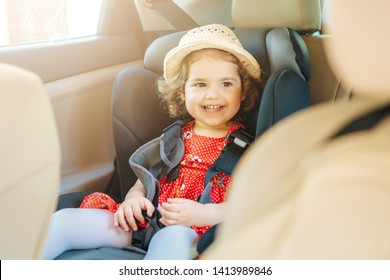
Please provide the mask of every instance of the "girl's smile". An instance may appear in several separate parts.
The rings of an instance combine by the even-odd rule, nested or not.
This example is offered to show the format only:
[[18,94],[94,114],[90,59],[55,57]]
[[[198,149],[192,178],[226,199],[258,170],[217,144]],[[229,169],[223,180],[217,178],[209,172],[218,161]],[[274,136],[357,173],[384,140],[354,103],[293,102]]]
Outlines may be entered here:
[[205,107],[204,105],[204,110],[207,112],[211,113],[213,112],[217,112],[223,109],[224,107],[225,106],[217,105],[206,105]]

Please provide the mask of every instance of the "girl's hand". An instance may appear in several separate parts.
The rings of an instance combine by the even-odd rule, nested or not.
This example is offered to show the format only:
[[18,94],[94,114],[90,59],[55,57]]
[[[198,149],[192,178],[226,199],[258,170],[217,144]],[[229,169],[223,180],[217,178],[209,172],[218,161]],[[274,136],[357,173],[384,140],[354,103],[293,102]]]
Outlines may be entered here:
[[181,225],[190,226],[196,225],[198,226],[209,225],[209,221],[206,212],[207,208],[205,204],[202,204],[192,200],[179,198],[174,198],[166,200],[168,202],[163,203],[159,209],[162,216],[160,222],[167,226],[177,224]]
[[137,221],[144,224],[145,220],[142,214],[142,210],[146,210],[147,216],[151,217],[154,211],[154,207],[151,201],[143,196],[132,196],[127,198],[120,206],[114,215],[114,225],[122,227],[126,231],[130,231],[130,229],[135,232],[138,228]]

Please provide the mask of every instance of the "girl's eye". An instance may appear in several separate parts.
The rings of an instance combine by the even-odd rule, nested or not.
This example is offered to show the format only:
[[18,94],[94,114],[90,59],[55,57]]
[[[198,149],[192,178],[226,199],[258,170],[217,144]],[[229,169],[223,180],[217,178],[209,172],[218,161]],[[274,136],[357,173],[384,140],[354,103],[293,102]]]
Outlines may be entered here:
[[224,82],[220,85],[223,87],[228,87],[232,85],[232,83],[230,82]]
[[206,85],[205,83],[197,83],[193,86],[197,87],[201,87],[200,88],[207,86]]

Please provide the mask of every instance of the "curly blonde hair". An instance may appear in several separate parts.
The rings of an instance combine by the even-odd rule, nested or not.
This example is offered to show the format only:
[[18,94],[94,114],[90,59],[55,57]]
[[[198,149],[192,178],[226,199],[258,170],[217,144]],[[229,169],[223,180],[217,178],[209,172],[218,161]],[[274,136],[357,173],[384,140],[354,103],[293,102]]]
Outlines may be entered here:
[[[168,81],[162,76],[157,81],[157,85],[163,108],[167,110],[172,118],[183,118],[185,119],[192,118],[187,111],[184,98],[183,97],[185,85],[188,79],[188,75],[190,66],[196,59],[200,53],[211,49],[202,49],[191,53],[184,58],[182,62],[181,67],[177,75]],[[216,53],[219,58],[229,62],[234,63],[238,66],[238,73],[241,79],[241,84],[242,92],[246,92],[245,97],[241,104],[240,109],[234,118],[236,120],[241,120],[245,114],[249,111],[256,105],[259,98],[259,94],[256,86],[261,82],[260,78],[256,79],[249,75],[239,60],[231,53],[217,49],[212,49],[217,51]]]

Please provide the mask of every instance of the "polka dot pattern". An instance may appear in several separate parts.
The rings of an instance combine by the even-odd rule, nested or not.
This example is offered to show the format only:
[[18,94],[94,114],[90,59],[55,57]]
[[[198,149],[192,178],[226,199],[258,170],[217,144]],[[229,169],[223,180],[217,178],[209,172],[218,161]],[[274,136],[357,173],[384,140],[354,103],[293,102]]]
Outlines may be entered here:
[[[164,202],[169,198],[184,198],[193,200],[197,200],[204,190],[204,181],[207,170],[218,157],[226,143],[227,137],[215,138],[195,134],[192,130],[194,120],[182,128],[182,132],[185,146],[185,153],[179,171],[177,179],[171,182],[167,182],[167,177],[161,178],[160,183],[161,189],[159,199],[160,204]],[[222,173],[218,173],[211,179],[211,200],[215,203],[220,203],[224,201],[228,190],[228,185],[230,181],[230,176]],[[211,227],[193,227],[198,234],[202,234]],[[230,129],[227,135],[239,128],[244,127],[240,124],[235,122]]]
[[111,197],[106,194],[99,192],[95,192],[91,194],[86,196],[83,200],[80,206],[80,208],[92,208],[103,209],[107,209],[114,213],[116,212],[120,205],[115,202]]

